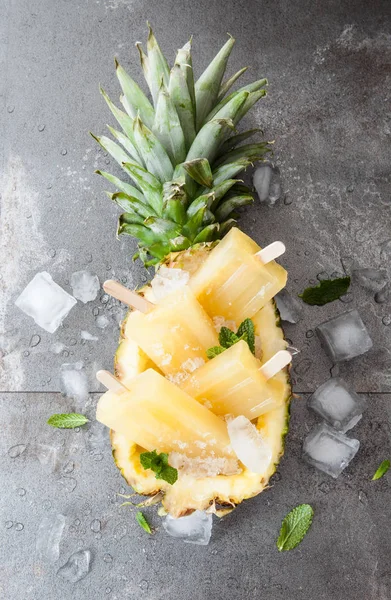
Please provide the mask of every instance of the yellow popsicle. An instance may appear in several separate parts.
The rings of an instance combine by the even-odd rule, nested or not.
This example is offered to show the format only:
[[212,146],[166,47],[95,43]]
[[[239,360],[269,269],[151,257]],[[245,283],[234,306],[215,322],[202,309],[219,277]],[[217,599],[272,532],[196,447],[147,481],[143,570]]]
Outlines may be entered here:
[[274,261],[263,264],[256,255],[261,249],[253,240],[236,228],[232,228],[219,244],[212,250],[202,265],[191,278],[189,284],[199,301],[211,317],[222,316],[226,319],[233,319],[238,325],[246,318],[251,318],[272,298],[286,285],[287,273],[284,268]]
[[251,420],[275,408],[278,404],[275,399],[277,396],[275,387],[276,382],[270,385],[260,369],[261,365],[260,361],[253,356],[246,342],[242,340],[208,362],[193,373],[181,386],[184,391],[204,404],[215,414],[222,415],[244,416]]
[[225,422],[153,369],[148,369],[128,382],[128,388],[123,391],[109,391],[102,395],[98,403],[96,416],[97,420],[135,442],[144,449],[151,451],[155,449],[159,452],[178,452],[190,457],[233,457]]
[[206,350],[213,346],[218,344],[217,334],[209,317],[189,288],[185,287],[170,294],[161,300],[146,313],[135,311],[130,314],[126,322],[125,336],[135,341],[160,369],[165,374],[170,376],[182,371],[189,372],[202,365],[206,359]]

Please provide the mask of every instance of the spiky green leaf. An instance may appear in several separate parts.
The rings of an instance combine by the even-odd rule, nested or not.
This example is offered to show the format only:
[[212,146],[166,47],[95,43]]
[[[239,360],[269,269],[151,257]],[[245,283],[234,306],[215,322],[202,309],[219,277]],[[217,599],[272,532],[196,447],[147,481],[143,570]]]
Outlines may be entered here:
[[196,124],[196,106],[195,89],[193,68],[191,50],[192,38],[182,48],[178,50],[175,61],[175,65],[178,65],[181,69],[185,78],[190,97],[192,102],[193,110],[194,124]]
[[201,206],[188,220],[183,227],[183,234],[191,240],[193,241],[202,228],[202,225],[206,209],[206,206]]
[[135,118],[139,114],[142,120],[146,125],[147,127],[152,128],[155,116],[154,109],[150,102],[138,85],[128,74],[119,63],[115,59],[116,73],[124,95],[125,103],[124,101],[125,108],[131,118]]
[[154,104],[156,106],[157,101],[162,80],[165,86],[168,86],[170,71],[166,60],[160,48],[149,24],[148,23],[149,33],[147,41],[147,50],[150,73],[149,77],[150,83],[150,89]]
[[247,66],[242,68],[224,82],[222,83],[220,88],[219,93],[217,100],[219,104],[231,87],[232,87],[239,77],[247,71],[248,67]]
[[259,143],[243,145],[229,152],[220,158],[216,161],[219,166],[233,163],[243,159],[250,162],[254,162],[262,159],[266,155],[271,152],[271,147],[269,142],[261,142]]
[[223,185],[225,181],[234,177],[251,165],[251,160],[243,158],[230,163],[225,164],[220,166],[213,171],[214,186]]
[[169,84],[169,93],[177,112],[184,136],[186,149],[188,151],[196,136],[194,109],[191,95],[184,72],[180,65],[176,64],[171,70]]
[[230,137],[223,143],[219,150],[218,156],[221,156],[229,152],[247,139],[251,137],[257,133],[261,132],[261,130],[257,128],[252,129]]
[[151,213],[155,214],[154,209],[138,199],[122,192],[117,192],[113,194],[109,194],[109,197],[120,207],[127,212],[136,212],[141,216],[145,218],[151,216]]
[[121,180],[115,176],[111,174],[104,171],[96,170],[95,173],[100,175],[107,179],[111,183],[122,191],[128,195],[136,198],[142,202],[145,202],[146,200],[143,194],[140,190],[129,184]]
[[183,163],[183,167],[193,180],[195,180],[198,184],[211,188],[213,184],[213,179],[210,164],[207,158],[199,158]]
[[127,114],[115,106],[106,93],[101,87],[100,89],[101,93],[109,107],[112,113],[121,127],[132,143],[135,146],[133,131],[133,119]]
[[186,148],[185,139],[181,124],[174,104],[164,84],[162,82],[157,101],[155,118],[152,131],[161,143],[170,158],[173,165],[179,164],[185,160],[186,154]]
[[144,165],[135,147],[131,141],[128,136],[110,126],[107,126],[110,132],[120,143],[128,153],[132,160],[141,166],[145,166]]
[[162,211],[162,186],[159,180],[146,170],[132,163],[124,163],[123,166],[126,171],[137,184],[143,193],[148,203],[154,210],[159,216]]
[[138,224],[143,225],[144,221],[144,218],[142,217],[134,211],[132,209],[132,211],[125,213],[124,213],[119,216],[117,228],[117,233],[119,236],[122,232],[122,227],[125,225],[133,225]]
[[210,242],[214,240],[216,235],[219,231],[220,225],[219,223],[212,223],[203,228],[197,235],[194,239],[194,244],[201,243]]
[[162,183],[171,180],[173,173],[173,167],[170,159],[165,149],[155,135],[142,123],[141,119],[137,117],[134,121],[134,138],[139,152],[146,166],[146,169]]
[[212,120],[215,116],[227,102],[229,102],[236,93],[245,91],[251,93],[257,92],[264,88],[267,84],[267,79],[263,78],[263,79],[258,80],[240,88],[222,99],[219,103],[215,105],[208,115],[206,120]]
[[136,238],[141,241],[143,245],[147,246],[151,246],[156,241],[156,237],[154,233],[147,227],[143,225],[139,224],[133,224],[123,223],[117,230],[118,235],[124,234],[129,235]]
[[229,131],[233,129],[233,120],[221,119],[219,120],[213,120],[206,123],[198,133],[190,149],[186,158],[186,162],[199,158],[207,158],[210,164],[213,162],[217,154],[220,145]]
[[252,204],[254,200],[252,195],[248,194],[240,195],[233,196],[222,202],[219,205],[216,211],[216,217],[218,221],[223,221],[229,217],[233,211],[239,207],[247,205]]

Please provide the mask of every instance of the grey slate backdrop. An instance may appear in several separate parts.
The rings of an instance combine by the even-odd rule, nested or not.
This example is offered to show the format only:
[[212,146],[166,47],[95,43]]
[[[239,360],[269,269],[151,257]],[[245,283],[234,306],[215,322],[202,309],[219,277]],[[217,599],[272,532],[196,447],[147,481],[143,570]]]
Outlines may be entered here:
[[[93,417],[100,385],[93,379],[96,368],[111,368],[123,307],[97,300],[84,306],[80,301],[55,335],[44,332],[14,306],[15,299],[37,271],[46,270],[68,291],[71,272],[85,268],[97,273],[101,282],[115,276],[134,288],[147,280],[141,265],[130,263],[136,244],[129,238],[115,239],[117,211],[104,195],[105,182],[92,172],[97,168],[117,170],[87,133],[104,134],[104,124],[114,122],[98,90],[99,81],[115,101],[120,96],[112,59],[116,56],[138,82],[141,76],[134,41],[146,39],[146,18],[171,62],[177,49],[193,34],[194,64],[199,74],[226,39],[227,30],[238,39],[230,63],[230,73],[247,64],[252,66],[244,81],[267,75],[270,93],[247,119],[247,125],[262,127],[268,139],[275,139],[275,159],[281,170],[286,198],[272,209],[256,204],[245,211],[239,225],[263,245],[281,238],[288,248],[282,262],[289,272],[288,290],[295,295],[316,280],[317,273],[342,271],[341,257],[349,257],[362,266],[391,270],[391,254],[380,250],[391,237],[390,196],[390,3],[386,2],[286,2],[196,2],[103,0],[80,2],[74,0],[2,1],[0,8],[0,83],[1,195],[1,396],[0,597],[7,599],[44,600],[78,598],[254,598],[305,600],[387,599],[391,598],[389,476],[373,484],[370,479],[380,462],[390,454],[391,329],[381,322],[391,315],[391,304],[375,304],[373,294],[353,285],[350,303],[335,302],[322,308],[305,306],[302,322],[285,327],[286,335],[299,350],[292,373],[298,398],[293,401],[291,429],[287,439],[286,452],[271,490],[248,502],[215,525],[211,543],[206,549],[168,539],[153,508],[147,513],[158,532],[148,538],[116,494],[128,491],[112,462],[108,440],[95,423],[78,432],[54,431],[44,424],[50,413],[79,409]],[[329,377],[331,365],[312,332],[318,323],[353,307],[358,308],[374,342],[373,351],[340,367],[340,374],[358,391],[369,394],[369,409],[351,435],[360,439],[362,449],[337,482],[303,464],[300,458],[302,438],[316,420],[305,408],[306,395]],[[282,517],[299,502],[310,502],[316,510],[311,532],[294,552],[278,554],[275,543]],[[57,564],[47,565],[35,556],[35,537],[44,514],[61,511],[67,519]],[[92,393],[85,407],[59,395],[60,364],[83,360]],[[79,584],[66,584],[55,573],[78,548],[92,549],[92,570]],[[58,448],[56,469],[46,471],[33,454],[37,441]],[[82,328],[99,337],[99,342],[80,342]],[[109,324],[103,331],[96,326],[96,313],[109,317]],[[7,450],[18,443],[27,449],[13,460]],[[102,521],[101,536],[89,530],[93,518]],[[55,342],[63,342],[65,355],[49,350]],[[76,466],[69,476],[62,469],[70,459]],[[33,334],[41,337],[38,346],[29,346]]]

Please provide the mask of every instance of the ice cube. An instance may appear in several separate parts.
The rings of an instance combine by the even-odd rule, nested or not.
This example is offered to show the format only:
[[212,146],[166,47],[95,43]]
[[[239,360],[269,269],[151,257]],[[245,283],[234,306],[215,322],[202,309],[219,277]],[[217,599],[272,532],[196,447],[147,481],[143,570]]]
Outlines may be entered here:
[[98,341],[99,338],[98,337],[93,335],[87,331],[86,330],[82,330],[81,333],[81,338],[82,340],[91,341]]
[[269,164],[264,164],[256,169],[253,176],[253,183],[260,201],[265,203],[270,206],[272,206],[280,199],[282,191],[280,173],[279,169]]
[[290,322],[291,323],[296,323],[301,320],[303,315],[303,311],[301,303],[287,292],[286,289],[282,289],[275,297],[276,304],[280,314],[281,320]]
[[14,304],[26,314],[34,319],[35,323],[50,333],[56,331],[71,309],[77,302],[75,298],[54,282],[50,274],[46,272],[41,272],[36,274],[17,299]]
[[174,268],[161,267],[151,282],[151,286],[156,300],[160,300],[169,294],[185,286],[189,280],[189,272],[182,269]]
[[303,448],[303,457],[305,461],[336,479],[348,465],[358,451],[360,444],[357,439],[351,438],[323,423],[313,428],[304,441]]
[[105,316],[107,315],[99,315],[96,319],[96,325],[101,329],[105,329],[109,323],[109,319]]
[[379,270],[371,268],[361,268],[353,271],[353,277],[356,282],[363,287],[371,291],[376,293],[383,289],[386,285],[388,281],[387,272],[384,270]]
[[95,300],[100,289],[100,284],[97,275],[85,270],[75,272],[71,276],[70,283],[72,288],[74,297],[80,300],[85,303]]
[[88,382],[87,377],[83,369],[83,364],[81,361],[76,363],[66,363],[61,366],[60,378],[61,384],[61,391],[65,396],[81,402],[88,398]]
[[362,413],[366,407],[366,401],[352,390],[343,379],[338,376],[327,381],[316,390],[309,400],[309,406],[338,431],[344,433],[355,426],[362,417]]
[[339,362],[349,360],[355,357],[363,354],[372,348],[373,343],[363,322],[357,310],[352,310],[323,323],[316,327],[317,334],[325,350],[333,362]]
[[67,562],[57,571],[58,576],[72,583],[76,583],[87,575],[90,569],[91,556],[91,552],[88,550],[81,550],[71,555]]
[[33,455],[37,458],[40,463],[46,470],[51,472],[56,470],[58,462],[58,455],[59,451],[56,447],[46,444],[37,443],[31,445],[30,449]]
[[51,514],[44,517],[40,524],[36,542],[36,549],[39,557],[51,563],[56,562],[59,558],[59,546],[65,524],[65,516],[61,514]]
[[200,545],[208,545],[211,536],[212,526],[212,515],[202,511],[196,510],[190,515],[178,518],[174,518],[169,515],[163,520],[163,526],[166,532],[171,536],[182,540],[188,543],[192,543]]
[[247,469],[254,473],[262,473],[269,467],[272,456],[271,448],[264,440],[256,427],[252,424],[250,420],[243,416],[239,416],[234,419],[227,421],[227,428],[232,448],[238,458]]

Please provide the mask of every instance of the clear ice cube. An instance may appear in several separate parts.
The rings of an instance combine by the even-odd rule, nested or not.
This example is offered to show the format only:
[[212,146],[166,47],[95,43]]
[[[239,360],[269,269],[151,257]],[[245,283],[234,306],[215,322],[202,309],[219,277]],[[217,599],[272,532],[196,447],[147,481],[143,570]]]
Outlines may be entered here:
[[247,469],[254,473],[262,473],[269,467],[272,456],[271,448],[265,441],[257,429],[247,417],[239,416],[234,419],[228,421],[227,424],[228,433],[232,448],[238,458]]
[[169,294],[181,288],[187,284],[189,280],[189,272],[182,269],[174,268],[161,267],[151,282],[151,286],[156,300],[160,300]]
[[373,343],[363,322],[357,310],[352,310],[321,324],[316,327],[317,334],[325,350],[333,362],[339,362],[349,360],[355,357],[363,354],[372,348]]
[[60,550],[59,549],[60,542],[65,524],[65,516],[61,514],[49,514],[44,517],[40,524],[37,536],[36,545],[36,549],[39,557],[47,562],[54,563],[59,559]]
[[304,441],[303,448],[303,456],[304,460],[313,466],[336,479],[349,464],[359,449],[360,443],[357,439],[350,438],[326,424],[322,423],[311,430]]
[[282,289],[275,297],[275,301],[280,314],[281,320],[286,321],[292,323],[296,323],[301,320],[303,315],[303,311],[301,303],[295,298],[288,293],[286,289]]
[[386,285],[388,281],[387,271],[370,268],[361,268],[353,271],[353,276],[355,281],[361,286],[371,291],[376,293],[383,289]]
[[81,301],[85,303],[95,300],[100,289],[100,284],[97,275],[85,270],[81,270],[83,271],[78,271],[72,274],[70,281],[74,297]]
[[41,272],[36,274],[17,299],[14,304],[26,314],[34,319],[35,323],[50,333],[55,332],[72,308],[77,302],[75,298],[69,294],[54,281],[49,273],[45,272]]
[[83,363],[80,361],[76,363],[66,363],[61,365],[60,380],[62,393],[67,397],[74,399],[81,402],[87,400],[88,396],[88,380],[83,368]]
[[67,562],[57,571],[58,576],[72,583],[76,583],[87,575],[90,569],[91,556],[91,552],[88,550],[81,550],[71,555]]
[[338,376],[327,381],[316,390],[309,400],[309,407],[316,412],[333,427],[340,432],[344,433],[354,427],[362,417],[362,413],[366,407],[366,403],[365,399],[352,390],[343,379]]
[[59,452],[57,448],[46,444],[37,443],[31,445],[30,449],[33,455],[37,458],[40,463],[47,471],[51,472],[56,470],[58,463],[58,456]]
[[256,169],[253,176],[253,184],[261,202],[265,202],[268,206],[272,206],[280,199],[282,192],[280,172],[278,168],[268,164],[264,164]]
[[169,515],[164,519],[163,524],[164,529],[170,536],[181,539],[185,542],[201,545],[208,545],[211,536],[212,528],[212,515],[201,511],[197,510],[185,517],[175,518]]

